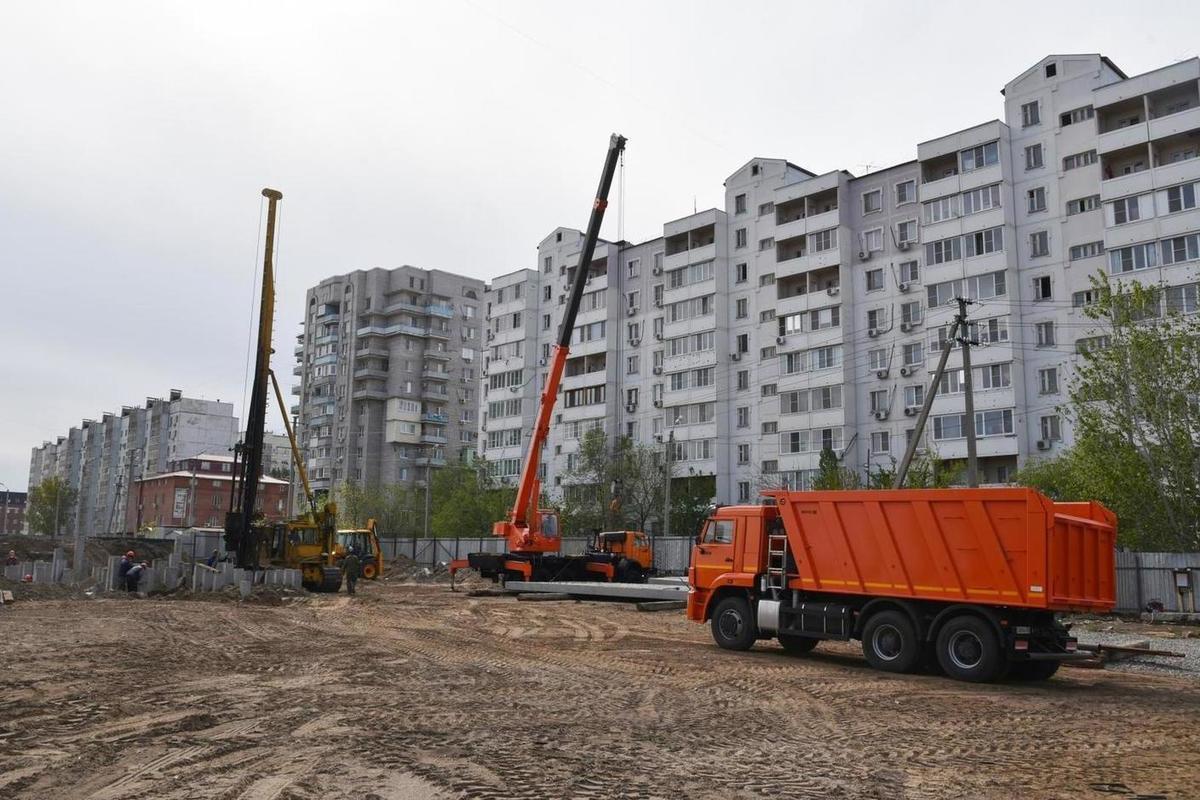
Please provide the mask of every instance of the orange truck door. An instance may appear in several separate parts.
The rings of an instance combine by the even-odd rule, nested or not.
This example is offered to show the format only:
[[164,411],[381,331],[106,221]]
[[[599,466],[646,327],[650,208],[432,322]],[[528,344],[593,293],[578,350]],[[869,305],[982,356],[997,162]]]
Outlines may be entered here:
[[702,532],[694,553],[695,582],[698,587],[709,587],[721,575],[734,571],[734,543],[735,519],[709,519]]

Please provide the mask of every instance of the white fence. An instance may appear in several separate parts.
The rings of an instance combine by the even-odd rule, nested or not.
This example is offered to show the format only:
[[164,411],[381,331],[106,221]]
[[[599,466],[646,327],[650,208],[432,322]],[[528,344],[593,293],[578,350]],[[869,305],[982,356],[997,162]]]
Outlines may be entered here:
[[[407,538],[381,539],[385,560],[390,560],[400,556],[429,567],[456,559],[465,559],[468,554],[482,552],[497,553],[504,552],[506,541],[495,537],[464,538]],[[694,540],[690,537],[654,537],[654,559],[660,573],[669,574],[683,574],[689,566],[691,549]],[[583,553],[588,544],[589,537],[563,537],[561,552],[569,555]]]
[[[1193,612],[1200,611],[1195,595],[1200,588],[1200,553],[1161,553],[1123,552],[1117,551],[1116,556],[1117,588],[1117,611],[1129,612],[1143,610],[1152,600],[1163,604],[1164,610],[1174,612]],[[1179,592],[1176,581],[1186,579],[1190,586],[1190,591]]]

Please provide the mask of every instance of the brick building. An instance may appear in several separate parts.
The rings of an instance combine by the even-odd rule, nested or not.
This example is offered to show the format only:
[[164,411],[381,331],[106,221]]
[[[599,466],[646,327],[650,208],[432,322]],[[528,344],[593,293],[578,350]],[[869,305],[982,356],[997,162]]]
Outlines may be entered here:
[[7,534],[19,534],[24,532],[27,501],[27,492],[0,491],[0,533]]
[[[148,525],[160,528],[223,527],[230,504],[233,457],[226,455],[203,454],[171,463],[175,471],[135,481],[125,524],[126,530],[137,530]],[[271,522],[287,518],[288,482],[267,476],[260,480],[257,506]]]

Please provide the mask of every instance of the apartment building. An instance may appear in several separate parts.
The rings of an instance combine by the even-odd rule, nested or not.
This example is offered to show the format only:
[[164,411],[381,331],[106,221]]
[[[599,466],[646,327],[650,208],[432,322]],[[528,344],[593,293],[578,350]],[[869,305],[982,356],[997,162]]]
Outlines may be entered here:
[[[202,453],[172,462],[170,471],[134,480],[130,500],[127,505],[124,531],[138,531],[149,527],[167,530],[195,527],[222,528],[232,500],[233,455],[222,453]],[[268,522],[282,521],[288,517],[286,505],[289,482],[264,474],[260,479],[256,507]]]
[[120,531],[127,517],[132,485],[139,479],[168,472],[168,465],[204,452],[228,452],[234,443],[238,426],[231,403],[183,397],[181,390],[171,390],[167,398],[147,398],[143,407],[123,407],[119,413],[104,413],[99,420],[88,419],[55,440],[32,449],[29,478],[29,488],[54,475],[78,492],[74,510],[61,521],[59,533],[72,535],[77,531],[89,535]]
[[359,270],[326,279],[307,292],[307,312],[295,346],[297,384],[291,387],[299,402],[290,409],[298,419],[298,437],[313,490],[326,491],[344,482],[415,486],[429,477],[431,469],[474,456],[476,445],[484,282],[442,271],[405,266],[399,268]]
[[[895,466],[907,443],[962,296],[969,299],[975,417],[982,480],[1002,484],[1030,456],[1052,455],[1071,443],[1070,427],[1059,412],[1079,350],[1104,341],[1082,309],[1094,300],[1090,280],[1097,272],[1163,286],[1165,309],[1194,314],[1200,307],[1200,210],[1200,60],[1193,59],[1130,78],[1103,55],[1049,55],[1003,87],[1004,116],[916,145],[916,159],[857,177],[844,170],[818,175],[783,159],[753,158],[725,180],[725,206],[664,224],[662,237],[638,244],[604,242],[597,248],[550,440],[542,464],[545,485],[553,492],[572,465],[580,434],[592,427],[669,448],[676,474],[713,474],[718,502],[750,501],[763,486],[809,487],[824,447],[858,472]],[[581,232],[560,227],[538,245],[538,268],[498,277],[487,292],[488,336],[479,447],[503,477],[517,475],[567,286],[578,265]],[[943,460],[966,457],[962,352],[955,344],[920,445]]]

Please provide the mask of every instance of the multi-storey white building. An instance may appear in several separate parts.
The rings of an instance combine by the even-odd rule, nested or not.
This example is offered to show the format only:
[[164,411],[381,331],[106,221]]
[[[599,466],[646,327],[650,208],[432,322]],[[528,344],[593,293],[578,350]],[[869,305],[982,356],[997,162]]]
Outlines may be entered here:
[[476,442],[484,282],[441,271],[405,266],[394,269],[359,270],[327,279],[308,291],[303,331],[297,335],[295,375],[300,379],[291,390],[301,399],[290,411],[299,418],[298,436],[313,489],[326,491],[344,482],[413,485],[428,478],[430,469],[474,455]]
[[[750,501],[763,484],[807,486],[825,446],[856,470],[894,465],[910,436],[961,296],[970,298],[974,400],[982,481],[1003,483],[1029,455],[1052,455],[1072,440],[1060,412],[1077,350],[1097,341],[1098,332],[1081,311],[1092,299],[1090,278],[1098,271],[1163,286],[1166,306],[1185,313],[1197,312],[1200,253],[1200,60],[1193,59],[1129,79],[1103,55],[1049,55],[1004,87],[1005,119],[990,121],[917,145],[916,160],[858,177],[844,171],[817,175],[780,159],[754,158],[727,178],[725,206],[664,224],[662,237],[642,244],[601,243],[596,251],[542,471],[551,492],[572,465],[580,435],[593,426],[646,443],[669,443],[677,474],[715,474],[718,502]],[[489,290],[481,449],[503,476],[517,475],[536,408],[541,378],[582,242],[580,231],[559,228],[538,246],[538,267],[497,278]],[[955,348],[921,443],[942,459],[965,458],[962,354]]]
[[125,522],[131,486],[139,479],[167,472],[170,464],[206,452],[224,453],[233,447],[238,426],[230,403],[183,397],[180,390],[171,390],[167,399],[147,398],[145,407],[124,407],[119,414],[105,412],[100,420],[86,420],[53,442],[45,442],[31,451],[29,488],[54,475],[78,492],[75,507],[60,521],[59,533],[92,535],[120,531]]

